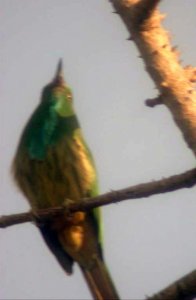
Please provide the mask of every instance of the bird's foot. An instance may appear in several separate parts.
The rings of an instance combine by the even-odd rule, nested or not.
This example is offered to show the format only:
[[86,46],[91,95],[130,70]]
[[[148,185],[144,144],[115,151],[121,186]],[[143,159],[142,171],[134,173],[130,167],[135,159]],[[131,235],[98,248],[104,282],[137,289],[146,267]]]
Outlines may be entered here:
[[71,199],[65,199],[63,205],[63,206],[65,209],[66,221],[71,224],[73,225],[77,225],[83,223],[85,219],[85,213],[81,211],[74,211],[74,213],[71,209],[75,203],[76,202]]
[[65,214],[68,216],[72,215],[72,212],[70,208],[71,208],[71,206],[76,202],[71,199],[67,198],[65,198],[62,205],[63,209],[65,210]]

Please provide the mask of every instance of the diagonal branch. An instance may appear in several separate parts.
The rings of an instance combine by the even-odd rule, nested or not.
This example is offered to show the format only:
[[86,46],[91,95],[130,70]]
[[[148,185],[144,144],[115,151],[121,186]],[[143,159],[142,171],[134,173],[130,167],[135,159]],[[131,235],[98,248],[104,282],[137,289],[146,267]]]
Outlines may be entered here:
[[167,300],[165,299],[176,300],[181,299],[188,300],[195,299],[196,295],[196,270],[193,271],[180,279],[169,286],[163,290],[151,297],[147,298],[147,300]]
[[169,192],[177,190],[183,188],[189,188],[196,184],[196,169],[193,169],[181,174],[176,175],[160,180],[147,183],[140,184],[116,191],[109,192],[92,198],[81,199],[81,201],[77,203],[70,202],[69,204],[58,207],[51,208],[43,210],[37,211],[35,213],[31,212],[0,217],[0,228],[4,228],[13,225],[27,222],[31,222],[37,220],[43,222],[56,216],[63,213],[73,213],[77,211],[86,211],[96,207],[118,202],[129,199],[138,199],[151,196],[151,195]]
[[[163,100],[163,104],[165,104],[170,111],[177,125],[181,131],[185,140],[196,156],[196,92],[194,89],[194,73],[190,74],[188,69],[181,66],[179,60],[179,54],[177,48],[171,46],[169,33],[161,26],[161,22],[164,16],[155,8],[159,1],[147,0],[110,0],[117,13],[119,14],[126,26],[130,34],[131,38],[135,43],[145,64],[146,69],[155,83]],[[144,7],[146,8],[147,12],[144,12]]]

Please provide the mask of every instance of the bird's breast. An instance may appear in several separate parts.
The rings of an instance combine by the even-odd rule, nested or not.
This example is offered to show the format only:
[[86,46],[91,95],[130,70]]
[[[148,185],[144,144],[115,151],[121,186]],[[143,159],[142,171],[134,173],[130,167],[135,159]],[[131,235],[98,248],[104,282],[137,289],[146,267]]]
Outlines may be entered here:
[[66,136],[64,137],[54,145],[50,146],[44,159],[40,161],[30,158],[27,152],[26,152],[16,160],[16,179],[20,187],[27,197],[31,205],[35,208],[43,208],[60,205],[67,199],[77,201],[83,197],[86,197],[91,191],[93,183],[96,181],[96,172],[92,161],[89,155],[89,151],[84,143],[80,130],[76,129],[72,136]]

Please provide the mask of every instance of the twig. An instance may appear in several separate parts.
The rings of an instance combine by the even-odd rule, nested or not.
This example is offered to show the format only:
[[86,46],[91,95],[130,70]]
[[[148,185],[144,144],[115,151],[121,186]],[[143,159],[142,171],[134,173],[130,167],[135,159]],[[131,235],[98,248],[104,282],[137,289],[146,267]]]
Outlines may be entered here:
[[158,96],[158,97],[151,99],[147,99],[145,102],[146,105],[150,107],[154,107],[154,106],[163,104],[163,101],[162,96]]
[[96,207],[118,202],[129,199],[137,199],[151,196],[151,195],[169,192],[177,190],[183,188],[189,188],[196,184],[196,169],[193,169],[181,174],[176,175],[157,181],[150,182],[137,185],[116,191],[109,192],[95,197],[84,199],[77,203],[70,203],[69,205],[57,207],[36,211],[36,214],[32,212],[5,216],[0,217],[0,228],[4,228],[13,225],[27,222],[31,222],[38,218],[38,220],[43,221],[47,220],[53,217],[66,212],[72,213],[78,211],[86,211]]
[[180,279],[169,286],[163,290],[151,297],[147,298],[149,300],[177,300],[181,299],[188,300],[195,299],[196,295],[196,270],[193,271]]

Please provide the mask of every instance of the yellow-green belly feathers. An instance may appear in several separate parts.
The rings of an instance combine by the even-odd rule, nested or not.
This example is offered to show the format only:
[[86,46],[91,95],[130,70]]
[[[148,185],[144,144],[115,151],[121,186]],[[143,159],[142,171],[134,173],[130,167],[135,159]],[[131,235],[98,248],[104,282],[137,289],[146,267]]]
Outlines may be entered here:
[[80,129],[76,129],[72,137],[69,136],[62,139],[54,146],[48,150],[44,160],[36,160],[30,158],[27,149],[23,149],[23,155],[19,154],[15,161],[17,165],[15,177],[18,182],[22,187],[24,192],[31,204],[35,208],[44,208],[61,205],[66,199],[70,199],[74,201],[77,201],[84,197],[92,195],[92,190],[95,195],[96,193],[96,175],[95,170],[86,148],[83,143],[81,135]]

